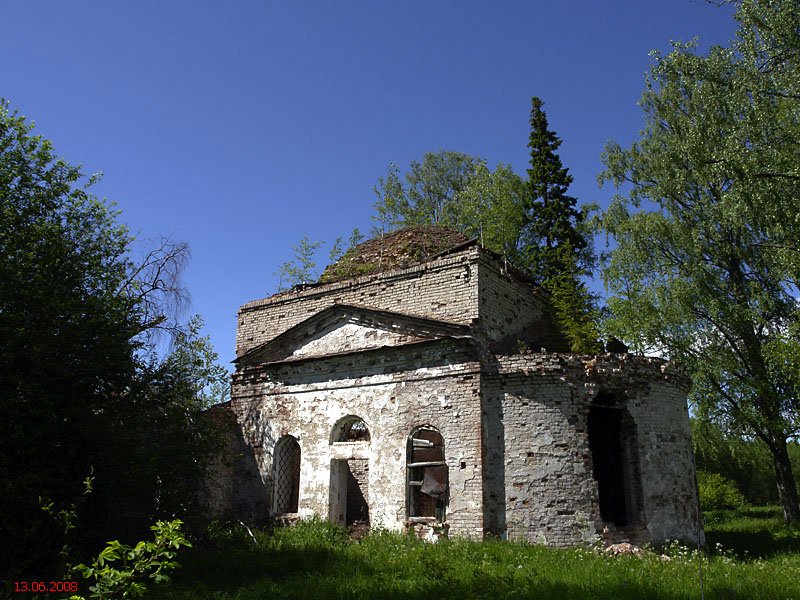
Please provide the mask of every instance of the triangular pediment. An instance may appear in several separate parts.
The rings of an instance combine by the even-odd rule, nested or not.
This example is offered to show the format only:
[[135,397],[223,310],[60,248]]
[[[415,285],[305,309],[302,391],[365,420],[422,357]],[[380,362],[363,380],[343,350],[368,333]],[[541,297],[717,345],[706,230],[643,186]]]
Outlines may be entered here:
[[373,350],[383,347],[391,347],[448,337],[462,337],[469,334],[469,326],[353,305],[336,304],[320,311],[269,341],[245,353],[235,361],[240,364],[266,363],[326,356],[344,353]]

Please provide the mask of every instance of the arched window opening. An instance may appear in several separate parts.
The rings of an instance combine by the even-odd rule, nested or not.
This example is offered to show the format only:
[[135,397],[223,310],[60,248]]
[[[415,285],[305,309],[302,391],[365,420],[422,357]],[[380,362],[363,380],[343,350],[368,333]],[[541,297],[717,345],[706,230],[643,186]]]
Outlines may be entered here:
[[407,450],[407,517],[410,522],[444,522],[448,493],[448,468],[445,461],[443,438],[439,432],[429,427],[423,427],[414,431],[408,439]]
[[278,514],[298,513],[301,454],[300,446],[295,438],[287,435],[278,440],[274,454],[274,512]]
[[337,429],[334,434],[334,442],[370,442],[370,432],[364,420],[356,416],[349,416],[344,419],[338,424]]
[[607,392],[602,392],[596,396],[590,406],[587,425],[589,442],[592,456],[593,475],[597,483],[601,518],[605,521],[621,527],[633,525],[639,520],[641,505],[641,482],[638,455],[638,448],[635,423],[618,395]]

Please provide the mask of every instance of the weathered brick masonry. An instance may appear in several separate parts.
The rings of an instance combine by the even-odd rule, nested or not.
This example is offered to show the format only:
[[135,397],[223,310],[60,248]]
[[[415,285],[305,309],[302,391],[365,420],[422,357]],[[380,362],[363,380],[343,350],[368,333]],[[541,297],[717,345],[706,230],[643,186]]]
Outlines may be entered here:
[[302,289],[243,305],[238,315],[237,362],[229,408],[238,423],[240,468],[218,465],[214,509],[261,520],[283,515],[322,516],[344,524],[360,521],[395,530],[424,527],[475,538],[491,535],[564,546],[595,539],[598,534],[642,543],[697,536],[698,507],[685,396],[688,383],[665,361],[620,353],[590,357],[567,354],[551,323],[546,297],[521,273],[510,272],[496,256],[473,244],[415,266]]

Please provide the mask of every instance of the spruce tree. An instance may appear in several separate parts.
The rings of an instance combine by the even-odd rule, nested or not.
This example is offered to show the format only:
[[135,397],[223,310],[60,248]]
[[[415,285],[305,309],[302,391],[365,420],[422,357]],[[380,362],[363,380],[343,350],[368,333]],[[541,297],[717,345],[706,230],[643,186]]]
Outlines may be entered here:
[[595,302],[580,277],[588,274],[593,262],[593,254],[588,231],[585,227],[585,213],[578,209],[576,198],[567,193],[573,179],[562,163],[557,151],[563,141],[549,129],[541,98],[533,97],[531,102],[529,147],[531,151],[526,209],[526,222],[523,235],[524,250],[522,258],[524,265],[550,293],[556,320],[574,352],[592,353],[598,349],[597,333],[594,324]]
[[[528,190],[526,236],[527,240],[527,266],[535,276],[545,281],[564,272],[564,260],[573,260],[577,266],[585,269],[591,261],[591,250],[586,234],[578,230],[583,224],[584,216],[576,207],[577,199],[567,194],[573,179],[557,153],[562,141],[554,132],[549,130],[546,115],[542,109],[543,101],[533,96],[530,117],[530,133],[528,145],[530,149],[530,166],[528,170]],[[568,244],[572,251],[566,254],[557,250]]]

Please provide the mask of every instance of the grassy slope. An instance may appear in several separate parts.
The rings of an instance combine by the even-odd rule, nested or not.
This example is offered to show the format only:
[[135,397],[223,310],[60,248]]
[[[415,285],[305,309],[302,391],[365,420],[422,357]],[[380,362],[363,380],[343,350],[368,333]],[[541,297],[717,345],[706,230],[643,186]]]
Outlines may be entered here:
[[[398,535],[377,532],[358,542],[350,542],[341,530],[324,523],[303,523],[296,528],[278,531],[273,535],[259,534],[257,545],[240,533],[217,534],[214,548],[198,548],[183,558],[184,567],[173,584],[157,589],[153,598],[213,598],[224,599],[283,598],[404,598],[552,598],[667,599],[700,598],[699,569],[701,562],[698,553],[675,547],[668,551],[673,557],[667,563],[658,555],[609,557],[587,549],[560,550],[502,542],[446,541],[432,545]],[[800,529],[783,527],[772,508],[708,514],[707,532],[711,556],[702,557],[705,598],[800,599]]]

